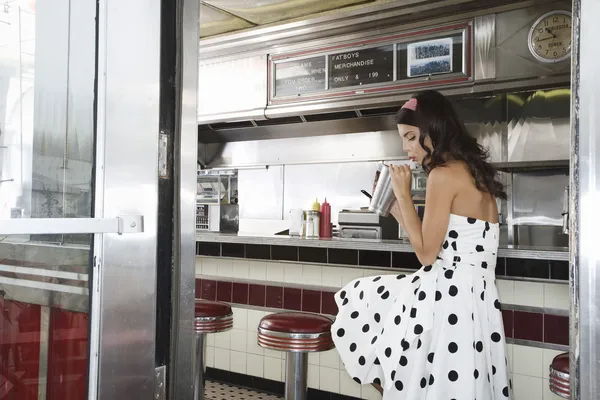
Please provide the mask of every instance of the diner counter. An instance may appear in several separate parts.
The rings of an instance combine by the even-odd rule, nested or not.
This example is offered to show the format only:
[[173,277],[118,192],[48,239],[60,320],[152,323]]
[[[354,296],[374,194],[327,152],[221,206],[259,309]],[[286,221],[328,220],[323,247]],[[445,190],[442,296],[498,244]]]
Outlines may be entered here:
[[[282,235],[261,235],[245,233],[231,234],[210,232],[196,234],[196,243],[231,243],[278,246],[288,246],[333,249],[345,249],[412,253],[413,249],[408,241],[400,240],[351,239],[335,238],[307,238]],[[501,245],[498,252],[498,257],[547,260],[569,261],[569,248],[559,247],[540,247],[506,246]]]

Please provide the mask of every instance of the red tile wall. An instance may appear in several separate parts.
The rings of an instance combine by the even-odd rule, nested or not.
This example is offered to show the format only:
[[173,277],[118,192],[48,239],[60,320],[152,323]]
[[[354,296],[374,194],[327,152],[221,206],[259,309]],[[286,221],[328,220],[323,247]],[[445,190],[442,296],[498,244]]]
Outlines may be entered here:
[[[196,279],[196,297],[209,300],[222,299],[230,303],[263,307],[319,313],[330,315],[337,315],[337,306],[334,300],[334,292],[293,287],[286,287],[271,285],[254,284]],[[514,310],[502,310],[506,338],[543,342],[551,344],[569,345],[569,316],[564,316]],[[224,290],[226,294],[220,295],[220,290]],[[230,288],[233,284],[233,297]]]
[[48,362],[48,373],[47,400],[87,400],[88,349],[88,331],[89,327],[88,314],[52,308],[50,312],[50,324]]
[[40,306],[5,300],[0,297],[0,345],[0,400],[36,400],[38,391],[40,335]]
[[[40,351],[41,306],[6,300],[0,299],[0,400],[36,400],[38,396]],[[48,373],[46,387],[48,400],[87,400],[88,342],[88,314],[56,309],[50,309],[50,317],[48,351]]]

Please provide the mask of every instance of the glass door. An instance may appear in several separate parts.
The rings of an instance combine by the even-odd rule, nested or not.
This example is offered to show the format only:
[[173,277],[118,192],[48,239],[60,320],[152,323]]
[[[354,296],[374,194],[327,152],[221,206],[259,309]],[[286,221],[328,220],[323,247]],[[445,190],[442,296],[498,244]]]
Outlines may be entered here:
[[[58,2],[16,0],[0,5],[0,233],[0,395],[0,399],[87,399],[89,323],[90,254],[94,239],[93,229],[86,230],[79,222],[93,217],[94,130],[96,11],[94,1]],[[55,222],[72,220],[72,228]]]
[[0,3],[0,400],[58,399],[62,400],[154,398],[155,367],[156,271],[156,233],[160,36],[160,0],[117,2],[87,0],[7,0]]

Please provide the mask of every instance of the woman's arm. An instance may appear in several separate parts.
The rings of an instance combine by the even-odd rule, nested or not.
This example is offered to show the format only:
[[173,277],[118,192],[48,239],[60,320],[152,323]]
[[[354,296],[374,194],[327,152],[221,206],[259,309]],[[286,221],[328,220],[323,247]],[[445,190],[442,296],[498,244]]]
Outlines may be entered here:
[[402,229],[404,229],[404,222],[403,222],[401,210],[398,202],[396,198],[390,210],[390,214],[396,219]]
[[[452,177],[449,168],[442,167],[434,169],[428,176],[426,191],[425,214],[421,223],[410,194],[410,168],[395,167],[394,176],[394,191],[399,205],[402,222],[412,246],[420,262],[424,265],[430,265],[435,262],[446,233],[450,216],[452,202],[455,196],[455,189],[452,183]],[[408,178],[408,185],[405,184]]]

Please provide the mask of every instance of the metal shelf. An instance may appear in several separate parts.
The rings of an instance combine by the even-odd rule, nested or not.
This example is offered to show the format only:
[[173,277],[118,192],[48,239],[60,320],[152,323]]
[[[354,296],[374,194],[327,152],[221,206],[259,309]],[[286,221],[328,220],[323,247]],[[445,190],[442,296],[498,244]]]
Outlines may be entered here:
[[493,163],[491,164],[498,170],[504,172],[525,172],[529,171],[552,170],[568,170],[570,166],[570,160],[554,160],[532,161],[504,162]]

